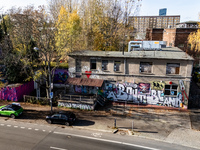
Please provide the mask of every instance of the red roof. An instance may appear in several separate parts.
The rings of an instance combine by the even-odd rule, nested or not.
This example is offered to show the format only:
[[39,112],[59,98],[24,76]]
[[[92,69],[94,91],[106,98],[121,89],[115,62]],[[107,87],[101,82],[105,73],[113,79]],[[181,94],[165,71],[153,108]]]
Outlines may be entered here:
[[88,86],[101,87],[104,81],[105,80],[100,79],[96,79],[84,78],[68,78],[66,82],[64,83],[67,84],[75,85],[84,86]]

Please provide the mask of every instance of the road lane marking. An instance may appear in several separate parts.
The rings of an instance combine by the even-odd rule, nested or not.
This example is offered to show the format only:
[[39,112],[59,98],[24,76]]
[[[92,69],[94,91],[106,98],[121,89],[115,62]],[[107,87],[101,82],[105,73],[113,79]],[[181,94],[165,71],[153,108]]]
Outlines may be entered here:
[[37,131],[40,129],[35,129]]
[[50,147],[51,149],[64,150],[68,150],[66,149],[56,147]]
[[33,128],[28,128],[28,130],[31,130]]
[[95,137],[101,137],[102,135],[102,133],[92,133],[91,135]]
[[45,130],[42,131],[45,132]]
[[14,126],[14,128],[18,128],[18,126]]
[[4,124],[1,124],[1,126],[4,126]]
[[25,129],[25,127],[21,127],[19,128]]
[[148,147],[135,144],[128,143],[116,141],[104,139],[100,139],[98,138],[85,136],[73,134],[67,133],[58,132],[54,132],[52,133],[64,135],[69,135],[77,137],[90,139],[95,140],[106,142],[114,143],[119,144],[130,146],[136,147],[143,148],[151,150],[159,150],[159,149]]
[[11,127],[11,125],[6,125],[9,127]]

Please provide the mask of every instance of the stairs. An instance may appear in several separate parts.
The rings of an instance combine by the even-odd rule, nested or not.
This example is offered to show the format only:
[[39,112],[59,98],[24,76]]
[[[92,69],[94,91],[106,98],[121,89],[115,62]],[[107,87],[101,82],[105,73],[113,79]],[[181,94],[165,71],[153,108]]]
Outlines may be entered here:
[[106,102],[106,98],[102,97],[104,96],[99,95],[98,94],[96,99],[98,104],[102,106],[104,106]]

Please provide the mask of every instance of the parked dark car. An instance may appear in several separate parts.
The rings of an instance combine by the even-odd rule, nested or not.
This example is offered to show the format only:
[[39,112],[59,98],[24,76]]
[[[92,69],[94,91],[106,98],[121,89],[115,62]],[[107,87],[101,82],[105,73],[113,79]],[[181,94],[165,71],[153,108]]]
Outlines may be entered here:
[[64,124],[68,126],[73,124],[74,123],[76,119],[76,115],[74,113],[70,112],[58,112],[60,113],[56,113],[50,116],[46,116],[46,120],[49,124],[56,123],[60,124]]

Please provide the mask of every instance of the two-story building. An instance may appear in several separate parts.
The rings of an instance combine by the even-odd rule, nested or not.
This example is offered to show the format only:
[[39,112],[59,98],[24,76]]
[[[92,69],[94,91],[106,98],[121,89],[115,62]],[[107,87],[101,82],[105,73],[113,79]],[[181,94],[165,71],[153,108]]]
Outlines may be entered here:
[[[126,101],[135,103],[139,103],[157,105],[177,107],[187,107],[190,88],[191,76],[193,65],[193,58],[178,48],[163,48],[159,50],[145,50],[127,52],[105,51],[77,51],[69,54],[69,70],[68,70],[70,79],[75,81],[74,83],[81,80],[77,78],[81,78],[88,79],[90,83],[92,79],[99,80],[104,80],[104,84],[102,84],[102,92],[106,93],[106,97],[115,101]],[[82,85],[76,83],[76,85]]]

